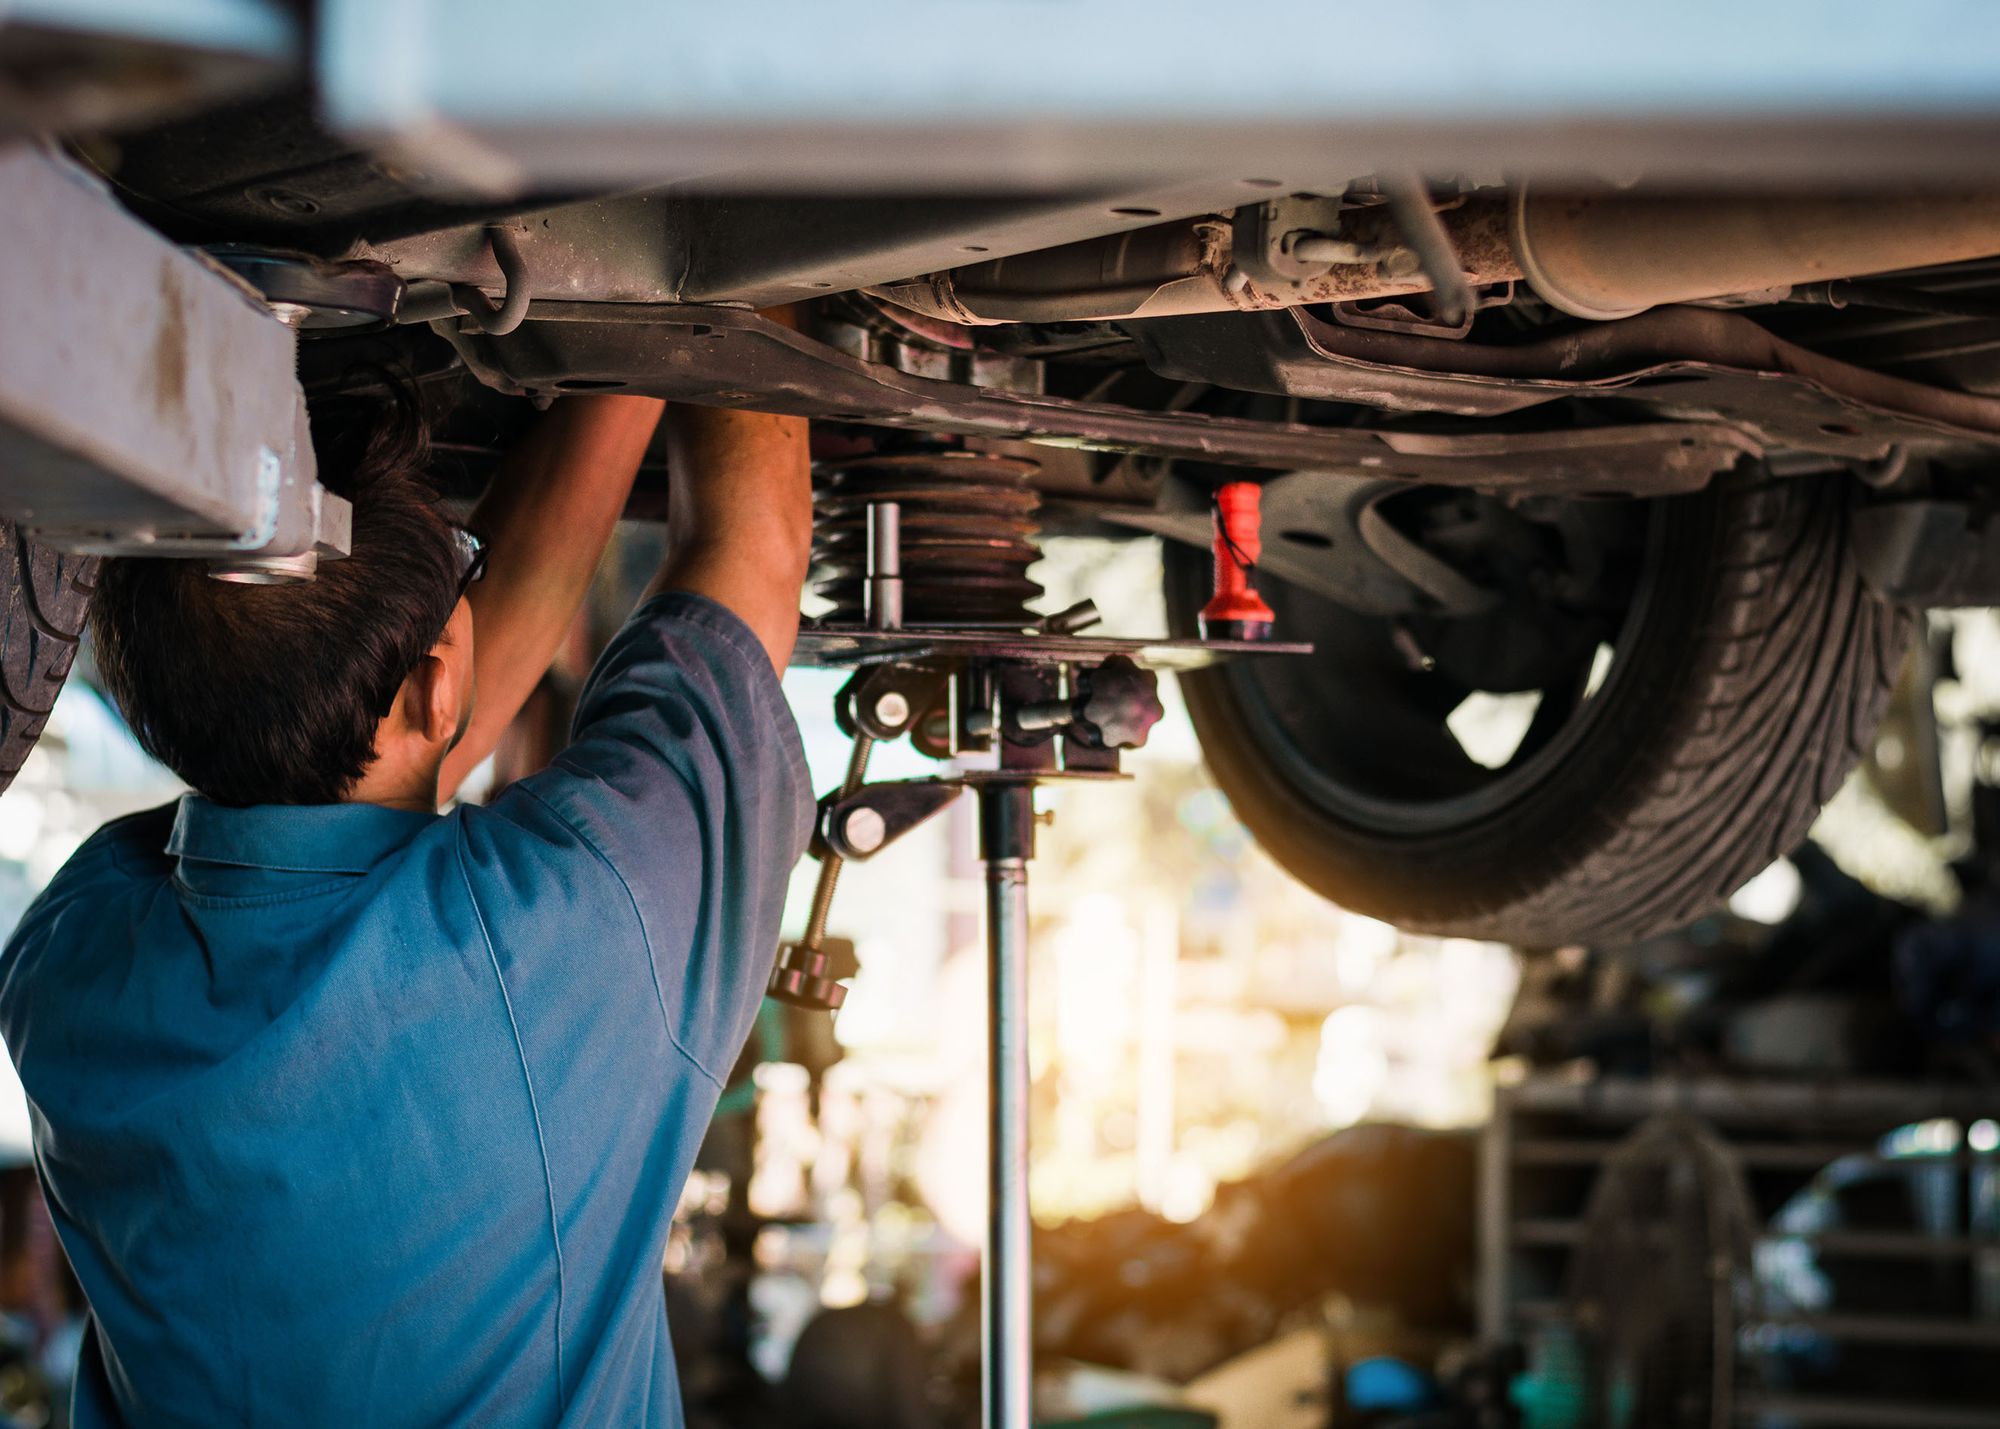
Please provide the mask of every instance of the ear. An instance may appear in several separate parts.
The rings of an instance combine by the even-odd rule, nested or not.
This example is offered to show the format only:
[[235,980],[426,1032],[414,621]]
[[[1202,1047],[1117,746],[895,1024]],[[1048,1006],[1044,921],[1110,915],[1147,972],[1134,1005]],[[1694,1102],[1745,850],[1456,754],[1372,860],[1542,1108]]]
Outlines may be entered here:
[[458,736],[460,711],[466,692],[461,687],[460,662],[447,658],[442,641],[423,657],[407,679],[403,693],[408,707],[409,722],[427,744],[447,745]]

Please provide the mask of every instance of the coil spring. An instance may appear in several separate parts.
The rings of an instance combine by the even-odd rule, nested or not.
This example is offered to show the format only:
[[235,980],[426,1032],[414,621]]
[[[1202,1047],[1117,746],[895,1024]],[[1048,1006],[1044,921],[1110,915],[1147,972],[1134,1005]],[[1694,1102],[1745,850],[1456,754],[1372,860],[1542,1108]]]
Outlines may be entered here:
[[1037,558],[1039,494],[1026,483],[1038,467],[1031,460],[962,450],[874,454],[823,464],[815,514],[815,561],[824,574],[818,591],[835,606],[825,619],[835,623],[860,623],[865,617],[868,507],[893,500],[900,508],[904,621],[908,626],[1022,628],[1038,620],[1027,604],[1043,591],[1026,573]]

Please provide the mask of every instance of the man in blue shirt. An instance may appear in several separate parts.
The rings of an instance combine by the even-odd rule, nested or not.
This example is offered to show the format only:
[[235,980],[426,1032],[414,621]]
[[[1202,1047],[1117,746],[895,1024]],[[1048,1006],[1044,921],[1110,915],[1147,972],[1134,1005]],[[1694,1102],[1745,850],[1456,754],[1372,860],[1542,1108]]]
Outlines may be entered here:
[[659,415],[648,399],[602,397],[561,401],[507,466],[470,524],[490,543],[486,575],[417,479],[418,455],[392,439],[322,461],[355,500],[353,554],[302,587],[224,585],[186,561],[107,562],[93,620],[100,671],[142,741],[196,790],[173,805],[108,825],[83,846],[28,913],[0,961],[0,1028],[29,1095],[42,1185],[92,1311],[73,1410],[77,1425],[676,1425],[682,1423],[659,1279],[668,1223],[721,1085],[748,1033],[773,958],[787,873],[807,841],[812,804],[798,737],[777,682],[794,640],[811,525],[803,421],[678,409],[669,420],[670,551],[652,591],[603,654],[582,695],[569,748],[485,807],[436,808],[489,749],[541,675],[579,603]]

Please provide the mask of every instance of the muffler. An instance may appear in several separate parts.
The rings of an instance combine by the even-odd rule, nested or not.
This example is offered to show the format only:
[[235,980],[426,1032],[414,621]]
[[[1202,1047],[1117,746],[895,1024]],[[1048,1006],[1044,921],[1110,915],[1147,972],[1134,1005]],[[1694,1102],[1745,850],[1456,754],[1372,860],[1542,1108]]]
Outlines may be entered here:
[[2000,194],[1916,194],[1899,197],[1731,196],[1699,199],[1655,194],[1546,195],[1531,191],[1517,195],[1511,207],[1509,246],[1530,286],[1549,305],[1577,317],[1604,320],[1632,316],[1651,307],[1789,288],[1801,284],[2000,255]]

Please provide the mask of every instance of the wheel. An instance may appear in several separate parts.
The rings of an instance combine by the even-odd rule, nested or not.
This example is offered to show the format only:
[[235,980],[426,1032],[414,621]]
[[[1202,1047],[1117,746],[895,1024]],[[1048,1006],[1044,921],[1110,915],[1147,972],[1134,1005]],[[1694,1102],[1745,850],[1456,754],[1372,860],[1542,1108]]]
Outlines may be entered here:
[[13,780],[36,741],[73,662],[84,625],[99,559],[55,551],[21,535],[12,523],[0,519],[0,583],[4,583],[4,625],[0,627],[0,790]]
[[[1536,946],[1635,939],[1697,917],[1794,846],[1864,750],[1897,676],[1913,619],[1863,589],[1848,542],[1848,491],[1821,479],[1778,479],[1746,467],[1694,494],[1653,500],[1516,503],[1424,489],[1385,499],[1383,516],[1467,578],[1481,598],[1448,613],[1421,599],[1403,616],[1364,611],[1266,576],[1258,582],[1278,614],[1278,638],[1314,641],[1313,656],[1249,658],[1182,676],[1182,686],[1210,771],[1247,827],[1291,874],[1343,906],[1415,930]],[[1169,545],[1168,608],[1177,633],[1192,633],[1211,580],[1206,552]],[[1466,711],[1511,711],[1511,747],[1486,748],[1467,737]]]

